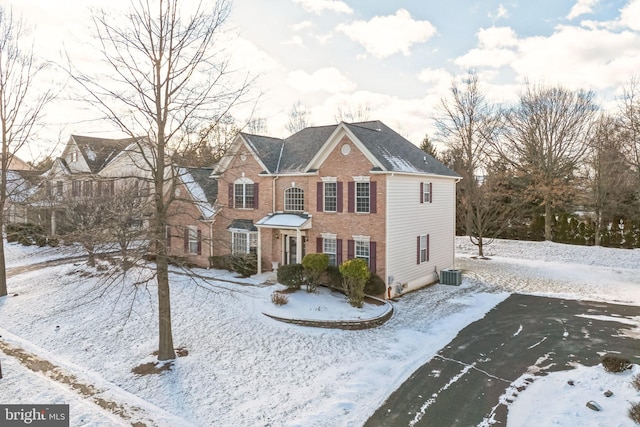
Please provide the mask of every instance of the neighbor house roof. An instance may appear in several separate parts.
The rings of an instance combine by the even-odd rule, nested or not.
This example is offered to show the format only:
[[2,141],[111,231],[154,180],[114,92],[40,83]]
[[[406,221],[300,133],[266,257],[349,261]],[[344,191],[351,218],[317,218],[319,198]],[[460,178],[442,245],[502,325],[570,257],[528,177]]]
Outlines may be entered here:
[[217,197],[218,189],[218,185],[217,180],[209,178],[212,172],[212,168],[204,168],[182,167],[178,169],[180,178],[187,189],[199,210],[202,215],[202,219],[211,219],[215,213],[215,201]]
[[272,174],[300,173],[309,172],[311,162],[339,128],[351,133],[376,161],[381,172],[395,172],[439,175],[453,177],[459,176],[437,160],[403,137],[380,121],[369,121],[356,123],[341,123],[333,125],[306,128],[284,139],[274,138],[242,133],[240,134],[255,154],[268,170],[264,172]]
[[71,135],[92,173],[97,173],[119,154],[129,146],[141,138],[134,138],[112,139],[75,135]]

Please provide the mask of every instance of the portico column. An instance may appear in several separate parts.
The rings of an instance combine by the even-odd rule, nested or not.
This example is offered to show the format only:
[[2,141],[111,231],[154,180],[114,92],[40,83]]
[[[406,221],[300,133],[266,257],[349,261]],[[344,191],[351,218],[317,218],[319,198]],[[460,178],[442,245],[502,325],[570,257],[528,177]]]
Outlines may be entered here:
[[296,259],[299,264],[303,263],[302,262],[302,248],[301,233],[300,229],[296,229],[296,243],[297,241],[296,250]]
[[257,237],[257,274],[260,274],[262,271],[261,250],[261,230],[262,229],[258,228]]

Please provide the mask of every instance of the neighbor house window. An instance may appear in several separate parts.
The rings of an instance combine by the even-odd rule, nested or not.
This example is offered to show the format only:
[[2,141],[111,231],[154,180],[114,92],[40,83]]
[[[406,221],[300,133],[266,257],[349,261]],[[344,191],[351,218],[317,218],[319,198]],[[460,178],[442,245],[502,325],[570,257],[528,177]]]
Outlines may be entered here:
[[337,182],[324,182],[324,212],[337,212]]
[[77,180],[73,180],[72,183],[72,197],[79,197],[81,196],[82,182]]
[[232,254],[240,254],[257,253],[257,232],[234,231],[232,234]]
[[233,207],[243,209],[252,209],[257,208],[257,184],[255,184],[251,181],[247,179],[242,179],[235,182],[232,188],[232,193]]
[[356,212],[361,213],[370,213],[370,187],[369,182],[355,182],[356,194]]
[[76,151],[72,151],[70,157],[71,162],[77,162],[78,157],[78,153]]
[[56,181],[56,195],[61,196],[63,196],[63,181]]
[[202,238],[201,231],[197,229],[197,226],[187,226],[184,230],[184,252],[190,254],[201,255],[201,244]]
[[188,252],[191,254],[199,254],[199,235],[198,231],[197,226],[188,226]]
[[304,191],[300,188],[294,187],[286,189],[284,193],[285,204],[284,211],[303,212],[304,210]]
[[92,197],[93,193],[93,182],[91,181],[84,181],[83,184],[83,196],[86,197]]

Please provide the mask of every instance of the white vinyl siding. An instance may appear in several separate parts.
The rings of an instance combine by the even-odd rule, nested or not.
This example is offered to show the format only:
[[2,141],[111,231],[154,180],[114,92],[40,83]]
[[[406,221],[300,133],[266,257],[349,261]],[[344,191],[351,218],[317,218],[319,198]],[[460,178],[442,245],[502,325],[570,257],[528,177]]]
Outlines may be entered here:
[[[393,276],[392,289],[396,290],[397,284],[406,285],[402,292],[420,287],[436,280],[434,269],[454,268],[455,230],[455,179],[430,177],[433,203],[420,203],[419,191],[424,178],[405,176],[387,176],[387,227],[386,276]],[[425,236],[429,234],[429,252],[428,261],[416,263],[416,236]]]

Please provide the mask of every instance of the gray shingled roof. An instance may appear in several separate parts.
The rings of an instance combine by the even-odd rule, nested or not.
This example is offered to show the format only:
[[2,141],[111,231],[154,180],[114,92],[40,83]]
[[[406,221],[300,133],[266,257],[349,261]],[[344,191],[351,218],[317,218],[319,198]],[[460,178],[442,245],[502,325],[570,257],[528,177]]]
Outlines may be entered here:
[[[357,122],[345,125],[383,166],[385,171],[424,174],[433,174],[454,177],[459,176],[437,160],[397,133],[380,121]],[[326,142],[339,125],[332,125],[306,128],[285,139],[280,139],[255,135],[242,134],[268,169],[268,173],[299,173],[306,172],[310,162]]]
[[128,146],[139,138],[110,139],[75,135],[70,136],[74,139],[92,173],[97,173],[103,168],[114,158]]
[[388,127],[380,121],[345,124],[354,134],[388,171],[395,172],[403,172],[422,173],[458,177],[459,175]]
[[244,138],[268,169],[266,172],[273,173],[277,170],[284,140],[277,138],[241,133]]
[[185,167],[184,169],[189,173],[195,182],[201,187],[205,194],[206,200],[213,207],[217,198],[218,190],[218,180],[210,178],[213,168],[205,168]]

